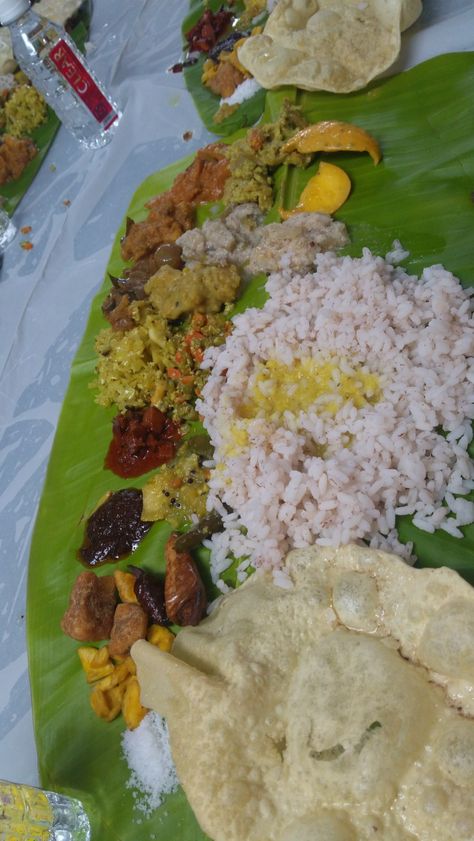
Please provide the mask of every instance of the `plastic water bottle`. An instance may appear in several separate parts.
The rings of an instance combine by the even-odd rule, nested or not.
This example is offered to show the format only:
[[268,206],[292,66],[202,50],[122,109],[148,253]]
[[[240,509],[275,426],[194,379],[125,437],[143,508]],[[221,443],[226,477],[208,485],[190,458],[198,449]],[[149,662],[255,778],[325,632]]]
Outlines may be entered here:
[[91,832],[88,818],[81,803],[75,799],[26,785],[21,785],[0,780],[0,841],[90,841]]
[[15,236],[17,231],[16,227],[11,220],[8,214],[4,209],[0,207],[0,254],[2,254],[6,247],[12,240]]
[[21,68],[58,116],[64,125],[83,146],[89,149],[99,148],[110,140],[120,120],[121,112],[89,68],[83,56],[62,27],[33,12],[30,8],[30,0],[0,0],[0,23],[10,28],[13,52]]

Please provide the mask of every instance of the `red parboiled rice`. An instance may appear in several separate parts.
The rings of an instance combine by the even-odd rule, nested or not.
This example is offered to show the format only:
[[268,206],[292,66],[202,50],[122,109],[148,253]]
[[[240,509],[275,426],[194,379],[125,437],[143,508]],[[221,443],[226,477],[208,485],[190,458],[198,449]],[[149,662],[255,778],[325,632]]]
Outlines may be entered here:
[[[212,369],[198,406],[215,449],[216,470],[212,468],[208,506],[222,512],[226,530],[209,541],[215,581],[234,557],[242,559],[238,575],[243,580],[248,563],[280,568],[288,549],[316,543],[335,546],[361,540],[411,559],[411,547],[400,544],[394,522],[397,514],[412,514],[417,527],[430,532],[440,528],[461,539],[460,527],[474,520],[474,504],[458,497],[474,488],[474,469],[466,450],[471,440],[474,411],[474,337],[471,290],[463,289],[458,279],[439,265],[429,267],[418,279],[365,249],[361,258],[339,257],[332,253],[318,255],[313,274],[296,275],[286,268],[270,276],[266,286],[270,297],[262,309],[250,309],[234,318],[234,330],[223,346],[207,350],[203,366]],[[270,419],[258,417],[245,421],[250,444],[228,455],[227,436],[251,387],[255,367],[271,358],[291,366],[296,359],[338,359],[343,366],[364,366],[379,376],[383,394],[378,403],[357,409],[347,401],[333,418],[314,405],[306,411]],[[325,445],[324,457],[310,454],[311,442]]]

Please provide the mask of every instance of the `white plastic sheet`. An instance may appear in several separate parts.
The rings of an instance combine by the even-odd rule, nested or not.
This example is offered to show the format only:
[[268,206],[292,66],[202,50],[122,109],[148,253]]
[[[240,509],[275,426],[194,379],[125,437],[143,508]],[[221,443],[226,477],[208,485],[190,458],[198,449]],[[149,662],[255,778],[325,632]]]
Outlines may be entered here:
[[[97,152],[82,152],[62,128],[37,178],[15,214],[16,225],[33,227],[28,237],[19,233],[5,255],[0,280],[0,778],[38,783],[32,727],[24,631],[26,574],[31,533],[62,400],[67,385],[71,362],[85,327],[91,298],[101,282],[113,239],[134,190],[146,176],[207,143],[211,137],[203,128],[180,76],[165,72],[180,56],[180,26],[188,6],[188,0],[95,0],[89,57],[91,64],[121,104],[125,113],[112,144]],[[422,18],[404,37],[403,50],[395,69],[400,71],[441,52],[471,49],[474,30],[474,5],[472,0],[427,0]],[[35,247],[29,252],[22,250],[19,242],[27,237]],[[192,131],[192,140],[184,141],[183,133]]]

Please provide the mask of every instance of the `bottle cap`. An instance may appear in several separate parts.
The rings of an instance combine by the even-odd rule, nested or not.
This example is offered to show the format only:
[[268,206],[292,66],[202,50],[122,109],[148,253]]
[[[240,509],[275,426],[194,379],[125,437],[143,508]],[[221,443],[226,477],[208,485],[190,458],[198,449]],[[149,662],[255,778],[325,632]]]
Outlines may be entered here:
[[7,25],[15,20],[30,8],[30,0],[0,0],[0,21],[1,25]]

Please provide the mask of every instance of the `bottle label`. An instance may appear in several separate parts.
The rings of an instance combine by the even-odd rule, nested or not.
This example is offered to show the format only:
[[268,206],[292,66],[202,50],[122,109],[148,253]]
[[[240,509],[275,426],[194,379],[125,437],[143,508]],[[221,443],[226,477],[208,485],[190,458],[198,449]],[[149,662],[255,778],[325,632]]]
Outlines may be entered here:
[[100,125],[105,121],[104,130],[108,129],[119,116],[111,104],[101,91],[93,78],[75,54],[67,42],[61,38],[50,51],[49,57],[60,73],[67,81]]

